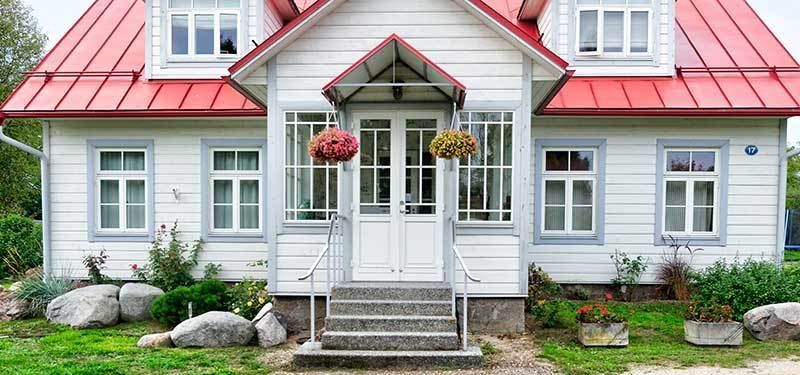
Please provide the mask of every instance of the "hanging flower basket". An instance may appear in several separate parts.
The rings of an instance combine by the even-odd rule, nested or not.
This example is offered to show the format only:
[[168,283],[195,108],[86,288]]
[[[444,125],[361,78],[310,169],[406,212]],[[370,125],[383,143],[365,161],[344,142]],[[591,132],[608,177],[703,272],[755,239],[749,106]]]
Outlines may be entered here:
[[355,136],[348,132],[338,128],[333,127],[316,134],[310,141],[308,147],[308,153],[315,161],[322,162],[348,162],[352,160],[358,152],[360,147],[359,143]]
[[431,154],[438,158],[450,160],[466,157],[477,153],[477,141],[475,137],[468,132],[457,130],[445,130],[436,136],[432,141],[429,148]]

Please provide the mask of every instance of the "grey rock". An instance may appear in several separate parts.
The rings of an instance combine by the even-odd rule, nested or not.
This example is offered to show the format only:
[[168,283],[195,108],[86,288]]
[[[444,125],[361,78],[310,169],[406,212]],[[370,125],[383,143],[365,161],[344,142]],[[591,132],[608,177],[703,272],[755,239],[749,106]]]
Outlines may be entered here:
[[8,321],[20,319],[22,317],[28,312],[29,304],[27,301],[14,298],[11,292],[5,290],[4,288],[0,287],[0,321]]
[[287,342],[287,332],[284,318],[284,323],[281,322],[275,313],[267,313],[263,318],[258,321],[255,325],[259,346],[267,348],[283,344]]
[[796,303],[792,302],[762,306],[753,309],[744,314],[744,325],[757,340],[800,340],[800,303]]
[[123,321],[137,321],[148,320],[152,318],[150,308],[154,300],[165,293],[159,288],[145,284],[133,283],[129,283],[122,286],[119,293],[120,317]]
[[55,323],[65,324],[77,329],[107,327],[118,324],[120,306],[117,298],[120,288],[114,285],[95,285],[74,290],[56,298],[47,305],[46,316],[49,321]]
[[270,302],[263,306],[257,314],[252,320],[253,323],[257,322],[263,318],[266,314],[273,310],[274,305]]
[[146,335],[141,337],[137,344],[138,348],[148,348],[169,347],[173,347],[174,345],[171,338],[171,332],[166,332],[160,333]]
[[209,312],[185,321],[174,328],[170,336],[176,347],[202,347],[206,348],[217,347],[243,346],[248,344],[256,333],[252,322],[238,315],[228,312]]

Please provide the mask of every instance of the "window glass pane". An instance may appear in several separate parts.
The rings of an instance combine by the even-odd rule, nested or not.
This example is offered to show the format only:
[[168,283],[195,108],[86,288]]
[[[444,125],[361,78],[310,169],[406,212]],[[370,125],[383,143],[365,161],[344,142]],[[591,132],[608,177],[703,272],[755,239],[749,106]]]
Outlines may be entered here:
[[665,230],[668,232],[685,232],[685,207],[667,207],[665,213]]
[[122,152],[100,152],[100,171],[118,171],[122,169]]
[[387,131],[379,131],[376,136],[377,150],[376,161],[378,166],[387,166],[387,167],[391,165],[391,133]]
[[126,203],[131,204],[145,204],[145,180],[127,180],[126,183]]
[[592,211],[592,207],[572,207],[572,230],[579,231],[591,231],[593,223]]
[[503,126],[503,160],[503,166],[512,166],[513,154],[513,133],[511,124],[507,124]]
[[360,203],[375,203],[375,196],[374,192],[375,188],[374,173],[374,169],[371,168],[367,169],[365,168],[360,171]]
[[715,172],[715,152],[710,151],[708,152],[692,152],[692,171],[701,172]]
[[503,210],[511,210],[512,190],[512,181],[511,183],[512,175],[512,171],[509,169],[503,169]]
[[259,229],[259,224],[258,205],[248,205],[246,206],[240,206],[240,229]]
[[110,203],[114,204],[119,203],[119,181],[115,180],[102,180],[100,183],[100,200],[101,204]]
[[631,39],[630,52],[637,53],[648,53],[649,27],[649,13],[640,11],[631,11],[631,26],[630,24]]
[[313,173],[313,179],[314,177],[313,186],[313,209],[325,209],[327,205],[326,199],[327,185],[327,174],[325,168],[314,168]]
[[486,141],[485,124],[471,124],[470,129],[470,133],[476,138],[477,142],[477,152],[471,156],[470,160],[472,166],[481,166],[485,164],[486,145]]
[[307,124],[297,124],[298,144],[298,150],[297,154],[298,158],[298,165],[311,165],[311,158],[307,151],[307,147],[311,139],[312,133],[312,129],[311,125]]
[[[307,113],[297,113],[297,122],[327,122],[327,114],[318,112],[309,112]],[[362,129],[363,127],[363,120],[362,122]]]
[[236,160],[236,155],[235,151],[213,151],[214,165],[214,170],[219,171],[231,171],[235,170]]
[[420,132],[416,131],[406,131],[406,150],[405,166],[417,166],[421,165],[420,138]]
[[228,205],[214,205],[214,228],[219,229],[233,229],[233,224],[232,220],[233,216],[233,210],[232,206]]
[[259,180],[244,180],[240,182],[240,203],[245,204],[259,204]]
[[566,197],[565,191],[566,181],[546,181],[545,186],[545,205],[564,205],[566,201],[565,199]]
[[677,205],[681,206],[686,205],[686,181],[666,181],[666,205],[670,206],[673,205]]
[[300,171],[300,179],[298,182],[298,202],[299,206],[296,208],[303,209],[311,209],[311,173],[309,168],[303,168],[298,170]]
[[709,207],[703,208],[699,208],[695,207],[693,211],[693,232],[713,232],[713,208]]
[[128,205],[126,209],[126,224],[128,229],[141,229],[145,228],[145,205]]
[[214,204],[233,204],[233,181],[229,180],[214,180]]
[[494,168],[490,168],[486,170],[486,182],[487,190],[486,203],[487,209],[498,210],[501,208],[502,200],[501,182],[502,178],[502,170]]
[[195,53],[199,55],[207,55],[214,54],[214,15],[195,15]]
[[145,152],[124,152],[124,171],[145,171]]
[[188,15],[171,15],[171,52],[175,55],[184,55],[188,54],[188,41],[189,37],[188,22]]
[[593,205],[593,187],[592,181],[573,181],[573,205]]
[[101,229],[119,229],[119,205],[101,205],[100,211],[101,217]]
[[486,153],[487,165],[501,165],[502,159],[501,160],[502,140],[502,127],[498,124],[489,124],[486,126],[487,134],[487,148]]
[[597,28],[598,15],[598,11],[580,11],[580,19],[579,52],[597,52],[597,44],[598,26]]
[[546,171],[567,171],[569,167],[569,151],[548,151],[545,153],[546,163]]
[[604,27],[603,31],[604,35],[604,39],[603,46],[604,52],[619,53],[623,52],[624,34],[624,12],[620,11],[606,11],[603,16],[604,18]]
[[575,171],[593,171],[593,164],[594,152],[590,151],[571,151],[570,154],[570,170]]
[[565,230],[565,207],[545,207],[545,231],[561,231]]
[[689,172],[690,156],[690,152],[676,151],[667,152],[667,171],[680,172]]
[[216,0],[193,0],[193,4],[194,8],[199,9],[207,9],[216,8],[216,3],[215,5]]
[[694,184],[694,206],[714,206],[714,182],[710,181],[695,181]]
[[422,149],[423,153],[422,158],[422,164],[428,166],[436,166],[436,159],[431,155],[430,150],[430,145],[436,136],[436,131],[424,131],[422,139]]
[[[471,186],[470,207],[473,210],[485,210],[484,199],[485,194],[484,187],[484,169],[480,168],[470,168],[470,182]],[[475,218],[473,213],[470,218]]]
[[259,167],[259,151],[239,151],[238,154],[238,170],[243,171],[258,171]]
[[191,4],[191,0],[169,0],[169,6],[172,8],[190,8]]
[[328,208],[335,211],[338,207],[338,169],[334,168],[330,168],[328,171],[329,175]]
[[228,8],[239,8],[240,6],[240,0],[219,0],[219,7]]
[[460,168],[459,173],[459,210],[468,210],[468,197],[469,193],[468,188],[469,182],[468,168]]
[[231,14],[220,14],[220,27],[219,46],[221,54],[229,54],[233,55],[237,54],[238,38],[238,19],[237,15]]

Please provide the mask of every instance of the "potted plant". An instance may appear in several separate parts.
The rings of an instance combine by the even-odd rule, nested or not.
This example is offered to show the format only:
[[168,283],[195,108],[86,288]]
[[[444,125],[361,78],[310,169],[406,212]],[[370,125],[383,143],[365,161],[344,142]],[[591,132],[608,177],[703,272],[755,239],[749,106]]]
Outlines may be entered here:
[[606,347],[623,347],[627,346],[629,342],[628,338],[629,332],[626,318],[620,315],[610,312],[606,304],[596,303],[596,304],[583,306],[577,310],[577,318],[579,325],[578,338],[581,344],[587,347],[605,346]]
[[686,341],[695,345],[708,346],[742,346],[743,325],[739,322],[733,321],[732,316],[733,312],[731,306],[715,303],[701,304],[697,302],[693,302],[688,307],[685,316],[684,328]]
[[459,130],[445,130],[436,136],[430,143],[429,150],[432,155],[438,158],[450,160],[466,157],[472,155],[477,152],[477,139],[468,132]]
[[354,135],[344,130],[335,127],[331,127],[316,134],[310,141],[308,147],[308,153],[316,162],[339,162],[343,163],[351,161],[359,151],[360,146],[358,141]]

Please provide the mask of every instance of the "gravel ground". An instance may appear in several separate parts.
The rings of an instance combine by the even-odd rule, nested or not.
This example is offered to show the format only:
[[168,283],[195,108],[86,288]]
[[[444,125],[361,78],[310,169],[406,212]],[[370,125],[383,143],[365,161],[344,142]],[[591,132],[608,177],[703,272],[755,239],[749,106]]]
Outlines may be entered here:
[[800,374],[800,362],[786,359],[787,360],[772,360],[755,362],[745,368],[731,369],[705,366],[679,369],[645,367],[635,368],[627,374],[632,375],[732,375],[793,375]]

